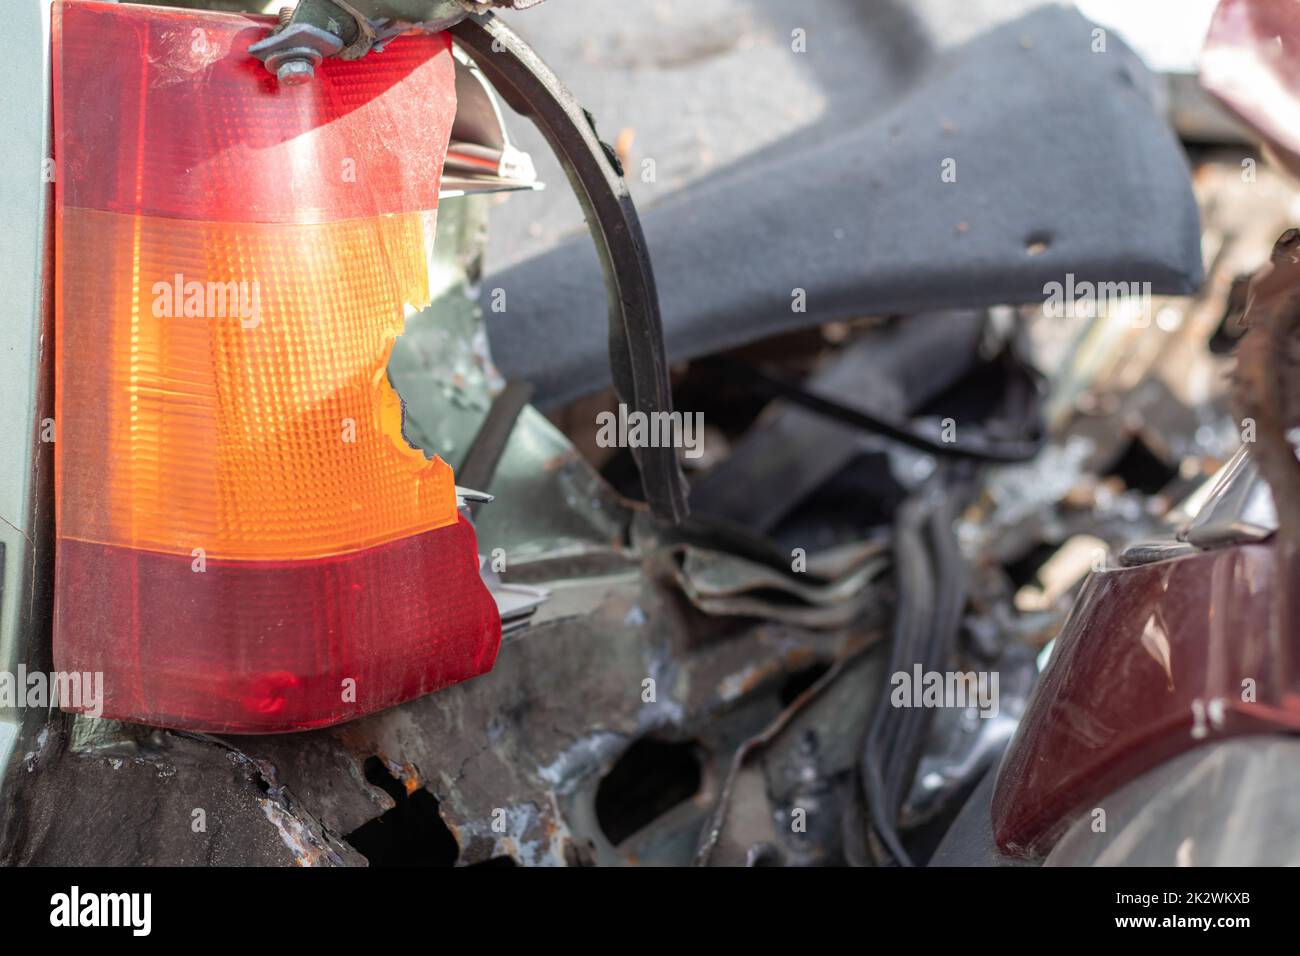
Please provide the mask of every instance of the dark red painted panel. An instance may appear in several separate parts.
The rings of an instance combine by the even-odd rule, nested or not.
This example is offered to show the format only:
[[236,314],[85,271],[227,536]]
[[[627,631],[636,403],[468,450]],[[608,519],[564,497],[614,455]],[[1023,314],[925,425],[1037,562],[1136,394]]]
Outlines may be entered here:
[[[1021,855],[1043,855],[1075,817],[1103,804],[1098,802],[1127,781],[1194,746],[1230,735],[1300,729],[1300,635],[1284,633],[1276,620],[1276,588],[1296,588],[1300,582],[1283,580],[1272,545],[1253,545],[1214,551],[1138,567],[1094,573],[1087,581],[1035,691],[999,774],[993,802],[993,828],[998,845],[1006,852]],[[1254,701],[1242,699],[1253,685]]]

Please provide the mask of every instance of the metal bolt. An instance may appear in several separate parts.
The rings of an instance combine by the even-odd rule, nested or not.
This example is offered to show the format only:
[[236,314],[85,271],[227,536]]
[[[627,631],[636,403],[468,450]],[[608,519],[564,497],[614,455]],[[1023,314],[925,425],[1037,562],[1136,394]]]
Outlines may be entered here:
[[311,81],[314,76],[314,64],[310,59],[297,57],[287,59],[278,64],[276,73],[279,83],[286,86],[300,85]]
[[295,9],[296,8],[287,6],[285,7],[281,7],[278,12],[278,18],[280,26],[287,26],[292,17]]

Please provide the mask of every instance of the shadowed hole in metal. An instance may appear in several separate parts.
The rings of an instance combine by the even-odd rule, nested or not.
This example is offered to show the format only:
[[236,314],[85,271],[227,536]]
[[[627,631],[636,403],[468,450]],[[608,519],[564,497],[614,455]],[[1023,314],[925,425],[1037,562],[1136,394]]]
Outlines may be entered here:
[[453,866],[459,856],[459,845],[441,817],[437,799],[423,787],[408,794],[405,784],[393,775],[380,758],[372,756],[365,761],[364,770],[367,781],[387,793],[395,803],[394,807],[345,836],[345,840],[367,859],[371,866]]
[[611,844],[616,845],[699,792],[703,781],[703,770],[699,746],[692,741],[674,742],[644,738],[632,744],[600,782],[595,799],[596,817],[602,831]]

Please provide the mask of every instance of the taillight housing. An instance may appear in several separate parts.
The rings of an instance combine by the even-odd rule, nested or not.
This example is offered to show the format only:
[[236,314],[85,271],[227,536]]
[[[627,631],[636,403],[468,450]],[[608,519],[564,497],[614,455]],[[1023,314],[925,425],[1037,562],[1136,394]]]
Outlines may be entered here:
[[332,725],[490,670],[500,643],[500,615],[481,578],[474,529],[459,515],[452,469],[406,444],[401,405],[385,374],[389,353],[408,312],[427,305],[440,176],[456,107],[453,63],[447,35],[404,35],[362,61],[325,60],[312,83],[283,88],[246,49],[268,32],[271,18],[66,0],[54,4],[54,101],[56,158],[56,548],[55,666],[59,671],[103,672],[103,716],[215,732],[274,732]]

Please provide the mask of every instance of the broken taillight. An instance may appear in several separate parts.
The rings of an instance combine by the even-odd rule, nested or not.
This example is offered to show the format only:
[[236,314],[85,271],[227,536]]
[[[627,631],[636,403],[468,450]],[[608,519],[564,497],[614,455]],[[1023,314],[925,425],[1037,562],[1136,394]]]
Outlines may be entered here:
[[387,357],[409,311],[429,304],[428,274],[441,170],[456,107],[451,43],[446,35],[403,36],[363,61],[326,60],[311,84],[282,88],[246,50],[272,24],[268,18],[65,0],[55,4],[57,564],[54,651],[58,670],[103,672],[105,717],[213,731],[270,732],[331,725],[490,670],[500,642],[500,618],[480,575],[473,528],[459,516],[452,468],[410,447],[402,436],[402,404],[386,378]]

